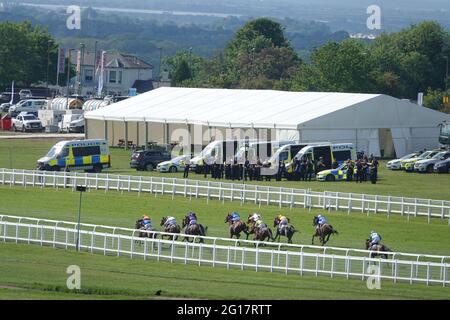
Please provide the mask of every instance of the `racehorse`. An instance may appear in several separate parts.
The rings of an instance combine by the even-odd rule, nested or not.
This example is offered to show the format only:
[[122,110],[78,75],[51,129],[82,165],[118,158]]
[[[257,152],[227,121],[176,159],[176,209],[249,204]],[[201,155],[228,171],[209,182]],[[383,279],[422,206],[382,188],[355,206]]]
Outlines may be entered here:
[[[312,244],[314,244],[314,237],[319,237],[321,244],[324,245],[328,242],[331,235],[335,233],[335,234],[339,234],[337,230],[333,229],[333,227],[327,223],[326,223],[321,226],[315,228],[315,233],[312,237]],[[318,224],[319,218],[316,216],[314,216],[313,221],[313,226],[317,226]]]
[[365,246],[366,244],[366,250],[375,251],[370,254],[371,259],[377,256],[380,256],[385,259],[389,259],[389,255],[388,254],[378,253],[376,252],[392,252],[388,247],[382,244],[378,244],[371,246],[370,245],[370,239],[366,239]]
[[[177,224],[171,224],[169,225],[164,227],[164,232],[169,233],[179,234],[181,231],[181,229],[179,225]],[[176,241],[177,237],[178,236],[170,235],[162,235],[161,237],[163,240],[163,237],[168,237],[169,240],[175,239]],[[160,226],[164,226],[168,218],[166,217],[162,217],[160,224]]]
[[[276,234],[274,238],[272,239],[275,241],[281,237],[279,236],[286,236],[288,239],[288,243],[292,243],[292,238],[295,232],[298,232],[296,231],[294,226],[290,225],[283,227],[282,231],[280,231],[281,227],[278,217],[275,217],[273,226],[276,227]],[[289,218],[288,221],[289,223]]]
[[[143,219],[140,219],[136,221],[135,225],[135,229],[139,230],[154,231],[153,227],[149,229],[144,229],[144,226]],[[146,238],[150,238],[154,239],[158,236],[157,235],[156,233],[142,231],[140,232],[139,233],[139,237]]]
[[[206,236],[207,228],[209,227],[204,227],[204,226],[198,223],[190,224],[190,220],[189,215],[186,215],[182,222],[182,228],[184,228],[184,233],[187,235],[193,235]],[[204,238],[200,238],[198,242],[203,243],[204,242]],[[183,241],[189,241],[188,238],[190,237],[185,237]]]
[[231,214],[228,214],[225,219],[225,223],[229,223],[230,225],[230,229],[229,227],[230,233],[230,238],[233,238],[234,235],[238,240],[240,237],[240,233],[243,232],[246,234],[246,239],[248,240],[249,233],[248,232],[248,227],[247,225],[244,221],[240,220],[233,223],[231,220]]
[[262,228],[261,226],[257,227],[254,222],[253,222],[248,232],[248,235],[253,233],[256,235],[255,236],[254,240],[263,241],[270,240],[274,241],[273,235],[271,229],[269,228],[264,224],[264,225]]

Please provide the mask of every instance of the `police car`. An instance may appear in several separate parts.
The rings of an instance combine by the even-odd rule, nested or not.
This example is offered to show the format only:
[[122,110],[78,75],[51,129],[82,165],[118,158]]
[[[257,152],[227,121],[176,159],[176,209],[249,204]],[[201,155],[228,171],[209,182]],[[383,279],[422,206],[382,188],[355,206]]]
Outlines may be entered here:
[[[334,169],[324,170],[319,172],[316,177],[317,181],[339,181],[346,180],[347,178],[347,174],[348,168],[347,163],[342,163],[338,168]],[[356,168],[355,167],[354,172],[356,172]]]
[[159,172],[167,172],[174,173],[180,171],[184,171],[185,167],[186,161],[188,161],[190,157],[187,155],[181,155],[183,156],[176,157],[168,161],[165,161],[158,164],[156,170]]

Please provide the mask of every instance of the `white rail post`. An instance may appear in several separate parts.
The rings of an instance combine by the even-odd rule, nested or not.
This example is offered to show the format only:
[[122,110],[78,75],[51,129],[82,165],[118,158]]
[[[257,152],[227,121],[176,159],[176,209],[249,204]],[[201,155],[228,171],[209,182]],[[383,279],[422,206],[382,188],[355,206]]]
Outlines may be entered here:
[[431,221],[431,199],[428,199],[428,213],[427,211],[428,215],[428,218],[427,221],[429,225]]
[[279,207],[281,210],[282,206],[282,192],[280,187],[279,189]]
[[365,196],[366,195],[362,194],[361,201],[361,212],[364,213],[365,207]]
[[294,204],[294,190],[295,189],[291,188],[291,199],[290,208],[292,211]]
[[353,194],[349,193],[348,204],[348,215],[350,215],[352,208],[352,195]]
[[388,219],[390,218],[391,210],[391,196],[388,196],[388,200],[387,215]]
[[[139,181],[138,192],[138,196],[140,196],[142,191],[142,176],[139,176]],[[145,254],[144,257],[145,259]]]
[[199,196],[199,182],[197,179],[196,184],[196,198],[200,197]]
[[209,204],[210,194],[210,181],[208,181],[207,184],[207,198],[206,196],[207,200],[207,204]]
[[404,197],[401,197],[401,214],[403,217],[404,213]]
[[444,207],[445,203],[443,199],[441,202],[441,219],[443,220],[445,217],[444,211]]
[[414,214],[416,218],[417,216],[418,211],[417,204],[418,201],[416,197],[414,200]]

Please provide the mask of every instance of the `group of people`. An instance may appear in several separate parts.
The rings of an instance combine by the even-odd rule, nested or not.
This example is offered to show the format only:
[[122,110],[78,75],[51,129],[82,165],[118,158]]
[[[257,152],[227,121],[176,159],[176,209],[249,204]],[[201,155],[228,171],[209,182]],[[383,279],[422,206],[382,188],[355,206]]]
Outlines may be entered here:
[[369,157],[365,156],[353,162],[350,158],[347,162],[347,181],[353,181],[353,180],[357,183],[361,183],[370,180],[372,184],[376,184],[378,177],[378,171],[379,163],[377,159],[372,155]]
[[255,163],[251,163],[247,159],[244,164],[238,162],[236,158],[233,158],[230,163],[226,163],[220,164],[216,163],[204,165],[204,177],[206,178],[209,173],[213,179],[241,180],[260,181],[262,180],[261,169],[263,165],[261,161],[257,158]]
[[[308,157],[303,157],[302,159],[294,158],[291,163],[292,167],[293,176],[293,180],[298,181],[311,181],[312,177],[320,171],[325,170],[326,166],[322,157],[319,158],[315,163]],[[280,181],[285,172],[286,168],[285,167],[281,160],[278,168],[280,168],[277,177]]]

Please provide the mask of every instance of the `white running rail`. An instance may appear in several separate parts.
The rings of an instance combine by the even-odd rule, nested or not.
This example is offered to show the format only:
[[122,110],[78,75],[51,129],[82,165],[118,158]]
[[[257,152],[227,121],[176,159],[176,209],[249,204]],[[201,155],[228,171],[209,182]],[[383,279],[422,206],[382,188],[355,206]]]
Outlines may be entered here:
[[375,195],[334,192],[316,192],[309,189],[300,189],[218,182],[158,177],[130,176],[120,175],[68,172],[52,172],[32,170],[20,170],[0,168],[0,184],[7,185],[35,186],[59,188],[71,188],[75,190],[76,185],[83,185],[89,189],[97,189],[109,191],[149,193],[174,196],[179,195],[190,198],[206,197],[207,201],[214,199],[221,201],[232,201],[249,202],[259,205],[276,205],[282,207],[318,208],[326,210],[345,210],[349,213],[356,212],[371,214],[400,214],[408,217],[427,216],[429,224],[432,217],[446,219],[450,222],[450,201]]
[[[423,283],[430,285],[435,284],[445,287],[450,283],[448,276],[450,264],[446,263],[423,262],[403,260],[386,260],[363,257],[304,252],[272,250],[268,248],[224,245],[144,238],[94,231],[80,230],[80,250],[107,255],[114,255],[135,258],[151,259],[189,264],[205,265],[215,267],[238,268],[242,270],[281,272],[288,274],[308,275],[336,277],[357,278],[365,281],[369,277],[396,282]],[[75,247],[75,241],[77,234],[77,228],[69,228],[12,222],[0,221],[0,241],[33,244],[69,249]],[[377,273],[371,273],[369,266],[378,266]]]

